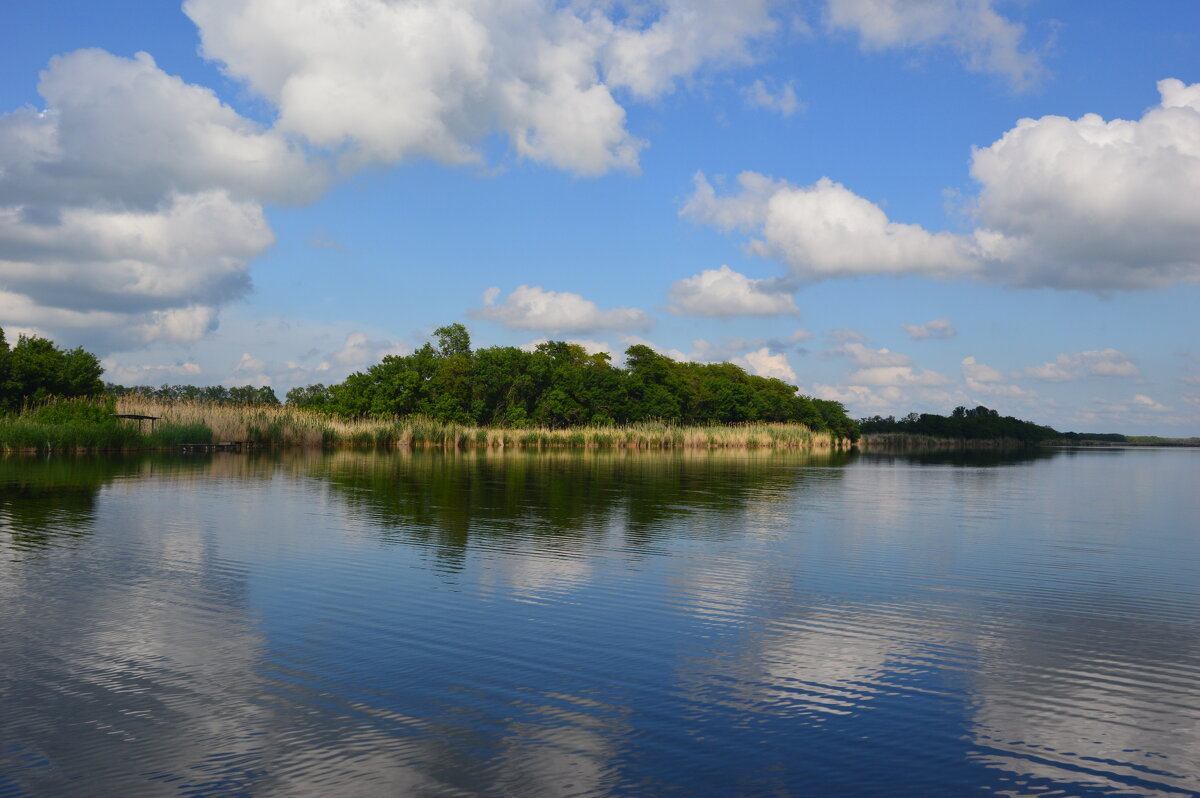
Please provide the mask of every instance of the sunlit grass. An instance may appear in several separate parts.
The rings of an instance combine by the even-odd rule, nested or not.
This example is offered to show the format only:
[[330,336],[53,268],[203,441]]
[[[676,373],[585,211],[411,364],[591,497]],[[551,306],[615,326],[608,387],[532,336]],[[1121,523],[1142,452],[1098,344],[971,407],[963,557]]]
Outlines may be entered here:
[[692,427],[661,423],[646,423],[623,426],[590,426],[559,429],[536,427],[510,428],[488,428],[422,418],[347,420],[286,406],[244,406],[192,401],[167,401],[132,395],[118,398],[118,412],[162,417],[164,423],[176,426],[203,425],[212,430],[213,442],[242,441],[259,445],[320,447],[325,446],[444,448],[534,449],[551,448],[618,448],[641,449],[699,448],[711,449],[756,448],[831,449],[844,445],[827,432],[815,432],[800,424],[773,423],[704,427]]

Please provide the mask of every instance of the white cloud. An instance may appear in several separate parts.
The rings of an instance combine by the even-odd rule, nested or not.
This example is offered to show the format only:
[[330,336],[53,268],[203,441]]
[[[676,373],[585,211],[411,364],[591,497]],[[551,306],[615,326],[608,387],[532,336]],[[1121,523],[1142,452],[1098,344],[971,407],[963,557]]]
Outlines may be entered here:
[[937,339],[948,339],[957,336],[957,331],[950,320],[946,318],[940,318],[921,324],[905,324],[901,326],[908,334],[909,338],[914,340]]
[[854,365],[862,367],[897,366],[911,365],[911,359],[902,353],[894,352],[886,348],[875,349],[867,346],[856,340],[846,340],[845,342],[822,353],[823,357],[842,356],[849,358]]
[[695,176],[695,189],[680,213],[695,222],[748,235],[747,251],[784,262],[797,278],[813,280],[872,274],[918,274],[937,277],[974,276],[1015,287],[1043,287],[1094,291],[1147,289],[1200,281],[1200,87],[1169,78],[1158,82],[1161,101],[1138,121],[1105,120],[1092,113],[1075,120],[1054,116],[1022,120],[995,143],[974,152],[970,173],[982,185],[974,207],[978,227],[971,234],[931,233],[919,226],[891,222],[881,208],[826,177],[804,188],[749,171],[738,176],[738,189],[721,197],[702,173]]
[[742,94],[745,101],[750,107],[760,108],[777,113],[784,117],[788,117],[804,108],[804,104],[799,101],[796,96],[793,83],[789,81],[773,92],[763,80],[759,79],[743,89]]
[[685,359],[701,363],[736,362],[738,357],[751,350],[764,348],[773,353],[785,353],[790,350],[804,351],[798,345],[810,339],[811,335],[807,330],[798,329],[789,335],[781,338],[757,338],[727,337],[715,340],[698,339],[692,340],[692,351]]
[[1018,376],[1047,381],[1065,381],[1082,379],[1091,376],[1114,377],[1135,377],[1141,374],[1140,370],[1128,355],[1112,348],[1101,350],[1093,350],[1070,354],[1059,354],[1054,361],[1021,370]]
[[749,350],[757,349],[767,345],[768,349],[775,348],[768,345],[764,339],[756,338],[727,337],[713,341],[703,339],[696,339],[692,341],[692,351],[687,359],[700,363],[712,363],[729,361],[743,354]]
[[783,350],[795,348],[800,349],[799,344],[803,343],[812,339],[812,333],[806,330],[798,328],[784,338],[777,338],[769,339],[767,344],[770,348],[778,350]]
[[849,342],[865,342],[868,338],[864,332],[848,328],[838,328],[828,332],[826,336],[829,341],[834,344],[839,345]]
[[1156,412],[1163,412],[1170,411],[1168,407],[1148,396],[1143,394],[1135,394],[1131,401],[1135,406]]
[[1180,382],[1190,385],[1200,385],[1200,375],[1187,375],[1185,376],[1181,376],[1177,378]]
[[264,360],[254,357],[248,353],[243,353],[240,359],[233,369],[233,373],[227,381],[268,386],[272,384],[272,378],[267,374],[268,364]]
[[984,229],[977,236],[983,257],[991,259],[990,269],[995,280],[1021,286],[1044,286],[1093,290],[1151,288],[1200,280],[1200,84],[1188,86],[1175,79],[1158,81],[1161,102],[1136,121],[1117,119],[1107,121],[1092,113],[1075,120],[1057,116],[1022,120],[992,145],[974,152],[970,173],[981,185],[977,214]]
[[873,274],[919,274],[942,276],[970,273],[977,268],[968,245],[957,236],[947,233],[930,233],[919,226],[891,222],[881,208],[825,177],[808,187],[799,187],[752,172],[745,172],[738,176],[739,192],[721,197],[703,174],[696,174],[694,191],[680,214],[695,222],[756,235],[748,241],[747,249],[754,254],[784,261],[797,278],[812,280]]
[[1087,426],[1112,425],[1108,428],[1150,427],[1152,431],[1168,426],[1177,426],[1189,434],[1198,419],[1194,416],[1171,414],[1171,408],[1145,394],[1136,394],[1127,401],[1116,402],[1097,397],[1092,399],[1092,404],[1068,419],[1069,423],[1079,426]]
[[[747,46],[753,41],[773,32],[777,26],[769,14],[771,3],[767,0],[667,0],[660,2],[627,5],[625,10],[632,12],[624,24],[613,27],[603,55],[604,70],[611,85],[624,87],[643,99],[653,98],[671,90],[675,80],[690,75],[709,62],[720,64],[744,64],[754,60]],[[650,25],[643,25],[639,10],[647,12],[646,16],[658,16]]]
[[410,352],[411,348],[401,342],[383,339],[374,340],[361,330],[347,334],[342,348],[329,357],[333,362],[345,367],[358,368],[374,365],[388,355],[404,355]]
[[977,362],[974,356],[968,356],[962,360],[961,364],[964,376],[968,382],[985,383],[1004,383],[1007,379],[1002,372],[992,367]]
[[53,58],[38,87],[47,102],[46,110],[21,109],[0,117],[0,277],[5,289],[6,322],[35,324],[63,342],[84,342],[98,351],[162,340],[194,341],[216,326],[216,308],[248,290],[248,263],[274,243],[258,200],[293,201],[311,198],[326,185],[325,174],[279,134],[261,128],[220,103],[212,92],[163,73],[145,53],[128,60],[94,49]]
[[140,365],[124,364],[113,358],[105,358],[100,360],[105,372],[103,376],[106,381],[124,385],[155,385],[171,381],[191,382],[203,374],[203,368],[195,362],[185,361],[167,365]]
[[671,91],[676,81],[708,65],[749,61],[748,43],[774,30],[766,0],[687,2],[679,0],[614,8],[604,3],[560,3],[549,0],[434,0],[417,4],[374,0],[334,3],[297,3],[292,0],[187,0],[183,8],[200,29],[203,52],[279,108],[279,127],[324,148],[348,150],[351,160],[393,163],[416,156],[457,164],[481,161],[478,143],[493,131],[506,135],[518,156],[583,175],[597,175],[616,169],[636,171],[642,143],[626,130],[626,110],[615,100],[613,89],[624,88],[643,100]]
[[818,398],[837,401],[850,408],[859,414],[869,414],[886,412],[901,405],[906,399],[906,395],[899,387],[891,386],[872,388],[865,385],[847,385],[839,386],[818,383],[813,385],[810,394]]
[[783,353],[771,354],[769,349],[764,347],[755,351],[749,352],[739,358],[734,358],[732,362],[759,376],[775,378],[794,384],[798,378]]
[[670,289],[671,312],[678,315],[689,315],[727,318],[732,316],[794,314],[800,313],[791,295],[771,287],[771,281],[752,279],[723,265],[718,269],[703,270],[700,274],[675,282]]
[[653,319],[642,310],[623,307],[604,311],[594,303],[578,294],[545,290],[540,287],[522,285],[513,290],[503,301],[496,303],[500,291],[489,288],[484,296],[485,306],[468,314],[473,317],[496,322],[511,329],[529,329],[553,332],[584,332],[600,330],[624,330],[647,329],[653,325]]
[[0,117],[0,205],[23,205],[49,212],[62,205],[119,205],[150,211],[167,196],[220,190],[239,200],[264,199],[285,203],[311,200],[327,187],[328,175],[278,132],[267,130],[224,105],[210,89],[185,82],[160,70],[151,56],[139,52],[132,60],[91,48],[52,58],[37,88],[47,103],[44,111],[22,108]]
[[1015,88],[1024,88],[1035,82],[1042,70],[1039,58],[1021,47],[1025,32],[1024,27],[1001,16],[993,9],[991,0],[827,0],[826,26],[832,29],[853,31],[859,35],[864,49],[876,50],[899,47],[944,46],[959,52],[970,70],[1004,75]]
[[1014,384],[1008,384],[1005,375],[999,370],[976,361],[975,356],[968,356],[961,361],[961,365],[964,381],[968,389],[978,394],[993,396],[1032,397],[1034,393]]
[[53,220],[29,222],[20,207],[0,208],[0,277],[8,288],[10,321],[43,325],[75,341],[91,331],[95,346],[133,345],[162,339],[186,342],[198,339],[215,325],[216,307],[244,293],[249,286],[248,263],[275,241],[258,203],[235,201],[222,191],[172,196],[154,211],[112,210],[84,207],[59,208]]
[[937,372],[926,370],[919,371],[910,366],[893,365],[863,368],[853,372],[847,376],[845,382],[850,384],[883,387],[941,386],[950,382],[945,376]]

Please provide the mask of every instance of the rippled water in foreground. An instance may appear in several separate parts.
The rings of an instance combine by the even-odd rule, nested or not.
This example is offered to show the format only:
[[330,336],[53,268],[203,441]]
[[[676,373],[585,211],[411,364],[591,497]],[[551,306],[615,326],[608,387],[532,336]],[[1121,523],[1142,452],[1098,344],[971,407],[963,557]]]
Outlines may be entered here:
[[1019,456],[901,458],[751,454],[319,454],[0,460],[0,795],[662,795],[1191,795],[1200,783],[1200,450],[1082,450]]

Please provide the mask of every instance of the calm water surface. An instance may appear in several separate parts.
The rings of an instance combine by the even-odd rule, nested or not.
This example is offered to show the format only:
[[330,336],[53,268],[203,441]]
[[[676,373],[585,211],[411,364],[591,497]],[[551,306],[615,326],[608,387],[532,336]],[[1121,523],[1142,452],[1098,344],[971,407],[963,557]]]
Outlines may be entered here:
[[580,453],[505,455],[332,453],[0,460],[0,796],[319,795],[923,795],[1184,796],[1200,792],[1200,450],[1077,450],[1000,458]]

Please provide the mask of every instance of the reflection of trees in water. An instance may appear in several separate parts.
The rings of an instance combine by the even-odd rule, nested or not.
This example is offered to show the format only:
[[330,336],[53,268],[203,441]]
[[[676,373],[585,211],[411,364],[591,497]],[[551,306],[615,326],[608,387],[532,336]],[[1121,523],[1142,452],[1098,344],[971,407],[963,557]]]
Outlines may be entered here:
[[[751,504],[774,501],[793,494],[808,476],[835,478],[842,472],[836,467],[808,471],[803,466],[841,466],[850,455],[842,453],[606,452],[434,453],[336,453],[309,468],[307,473],[335,487],[351,509],[364,513],[380,526],[380,537],[401,541],[418,540],[436,545],[446,564],[460,563],[471,542],[534,538],[555,544],[574,543],[604,535],[617,518],[627,546],[649,545],[673,522],[701,512],[707,516],[742,512]],[[729,525],[705,524],[703,529],[731,533]]]
[[1024,465],[1034,462],[1051,459],[1062,454],[1063,450],[1033,447],[1012,449],[946,450],[933,450],[897,452],[868,452],[861,455],[865,463],[897,465],[943,465],[963,467],[990,467]]
[[12,456],[0,458],[0,544],[17,549],[35,549],[89,534],[94,522],[97,496],[100,490],[119,476],[134,474],[140,470],[141,457],[57,457]]

